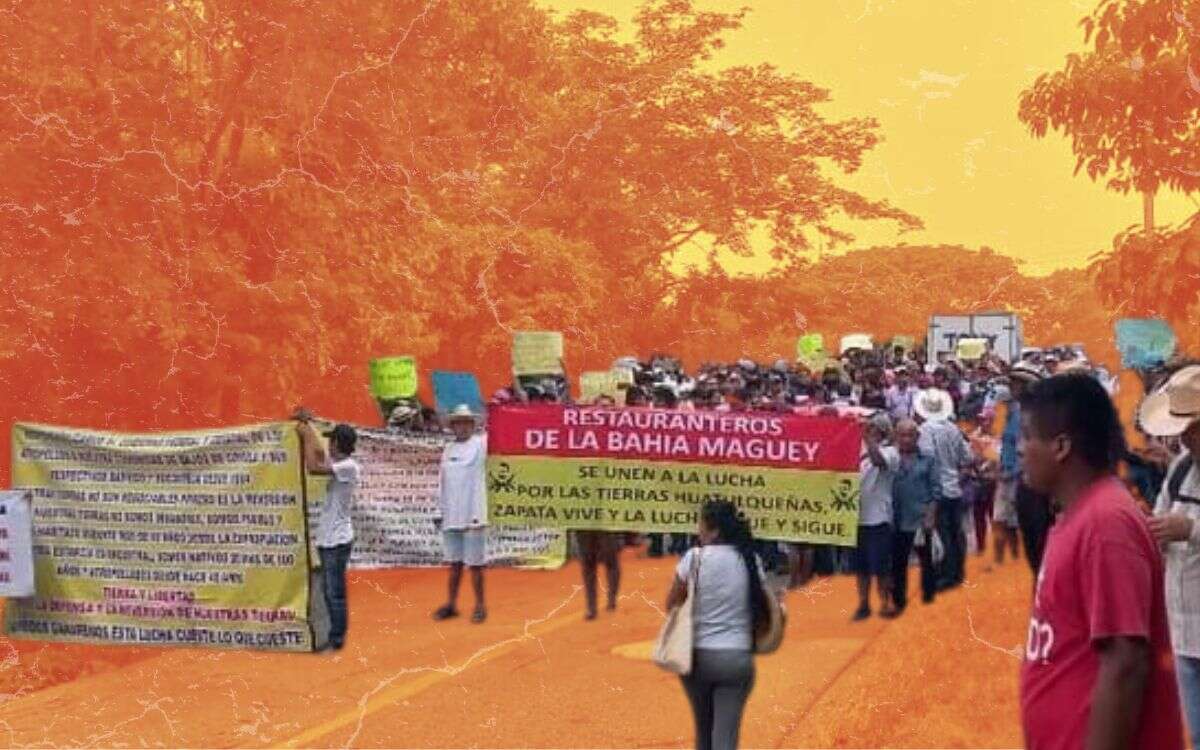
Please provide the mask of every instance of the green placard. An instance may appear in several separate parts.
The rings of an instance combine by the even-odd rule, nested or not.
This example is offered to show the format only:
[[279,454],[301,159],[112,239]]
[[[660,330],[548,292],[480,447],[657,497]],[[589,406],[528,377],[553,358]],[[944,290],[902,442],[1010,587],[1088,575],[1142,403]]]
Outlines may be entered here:
[[823,369],[828,358],[824,349],[823,336],[819,333],[802,335],[797,341],[797,361],[814,372]]
[[819,355],[823,354],[824,349],[823,342],[823,337],[820,333],[802,335],[798,340],[797,347],[798,359],[803,360]]
[[372,359],[369,364],[371,393],[376,399],[392,399],[411,398],[417,394],[418,382],[416,363],[413,357],[405,356],[403,357],[388,357]]

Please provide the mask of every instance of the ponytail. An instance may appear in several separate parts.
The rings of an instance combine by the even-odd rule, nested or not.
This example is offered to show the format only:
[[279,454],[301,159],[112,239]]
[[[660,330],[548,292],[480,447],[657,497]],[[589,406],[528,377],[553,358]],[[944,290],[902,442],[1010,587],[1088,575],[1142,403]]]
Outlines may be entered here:
[[752,639],[769,619],[769,607],[755,549],[755,543],[749,522],[731,501],[723,500],[714,500],[705,504],[701,511],[701,517],[706,525],[717,532],[718,539],[724,543],[732,545],[739,553],[745,564],[748,576],[748,605],[752,618]]

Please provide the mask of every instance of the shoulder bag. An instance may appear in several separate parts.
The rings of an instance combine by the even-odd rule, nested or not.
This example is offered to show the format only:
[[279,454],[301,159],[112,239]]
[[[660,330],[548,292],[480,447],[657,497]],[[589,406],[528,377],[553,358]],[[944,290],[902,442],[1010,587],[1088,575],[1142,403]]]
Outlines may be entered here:
[[652,657],[655,664],[667,671],[684,677],[691,672],[693,653],[695,602],[697,591],[697,583],[703,547],[697,547],[694,552],[687,583],[687,599],[670,611],[656,641]]
[[768,617],[761,624],[754,636],[754,652],[758,654],[771,654],[778,650],[782,642],[786,626],[786,610],[775,592],[764,581],[763,585],[768,607]]

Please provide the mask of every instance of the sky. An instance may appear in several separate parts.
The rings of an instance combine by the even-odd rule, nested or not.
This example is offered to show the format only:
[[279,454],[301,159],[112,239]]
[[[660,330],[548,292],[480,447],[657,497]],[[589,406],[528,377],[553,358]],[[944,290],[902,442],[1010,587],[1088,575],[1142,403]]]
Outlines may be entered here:
[[[847,224],[858,240],[854,246],[943,243],[987,247],[1021,260],[1023,270],[1034,275],[1085,265],[1092,254],[1111,247],[1113,236],[1142,220],[1141,197],[1115,193],[1083,176],[1075,176],[1069,139],[1055,132],[1036,140],[1017,118],[1018,95],[1042,73],[1061,69],[1068,54],[1085,50],[1079,20],[1095,6],[1090,0],[698,0],[699,8],[717,10],[752,9],[743,28],[730,34],[715,63],[731,65],[769,63],[830,90],[833,100],[820,111],[829,119],[868,116],[878,119],[884,142],[868,154],[859,172],[839,180],[870,198],[885,199],[923,219],[926,229],[901,235],[891,223]],[[541,5],[563,12],[581,8],[606,12],[626,25],[641,0],[541,0]],[[1200,208],[1200,195],[1159,194],[1156,224],[1177,224]],[[733,273],[757,273],[771,268],[764,244],[761,254],[749,260],[726,255],[721,263]],[[697,249],[687,263],[702,255]]]

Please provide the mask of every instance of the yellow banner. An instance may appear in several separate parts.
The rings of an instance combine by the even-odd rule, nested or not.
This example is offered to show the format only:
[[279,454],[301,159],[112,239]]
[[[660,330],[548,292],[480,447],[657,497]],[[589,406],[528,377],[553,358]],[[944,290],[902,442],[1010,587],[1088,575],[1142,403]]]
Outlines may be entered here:
[[306,651],[313,649],[308,618],[308,553],[297,433],[292,424],[277,423],[206,431],[130,434],[19,424],[13,427],[13,485],[31,493],[34,518],[33,538],[37,588],[35,598],[9,600],[5,609],[5,631],[15,637],[108,644],[155,645]]
[[489,515],[493,524],[533,525],[551,528],[647,532],[696,533],[699,509],[710,499],[728,499],[745,512],[758,538],[850,546],[856,543],[859,493],[858,474],[850,473],[672,462],[650,462],[598,458],[585,459],[526,456],[493,456],[488,459]]

